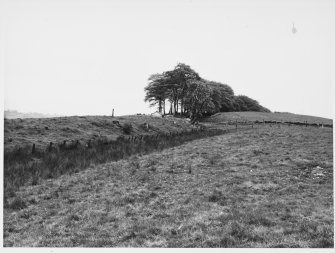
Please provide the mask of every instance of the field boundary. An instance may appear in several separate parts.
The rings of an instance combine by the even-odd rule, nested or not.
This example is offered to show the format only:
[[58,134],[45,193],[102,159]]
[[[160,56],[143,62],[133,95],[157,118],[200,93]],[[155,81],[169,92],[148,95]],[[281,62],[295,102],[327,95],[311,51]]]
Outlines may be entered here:
[[233,130],[231,129],[211,129],[200,126],[189,131],[179,132],[172,132],[165,134],[134,136],[121,136],[113,141],[109,141],[103,138],[83,144],[77,141],[73,141],[69,144],[64,143],[51,143],[43,150],[36,148],[34,144],[16,148],[10,151],[5,151],[4,156],[4,191],[6,195],[22,186],[38,184],[41,179],[50,178],[54,178],[67,173],[75,173],[87,168],[93,164],[99,164],[123,159],[136,154],[142,155],[172,147],[178,146],[190,141],[203,138],[224,134]]
[[136,154],[142,155],[172,147],[178,146],[190,141],[198,139],[240,131],[252,129],[258,125],[274,126],[278,127],[296,125],[304,127],[328,127],[332,128],[332,125],[320,124],[312,124],[297,122],[259,121],[233,121],[213,123],[204,122],[193,128],[186,131],[163,133],[148,135],[129,136],[125,135],[120,136],[115,140],[109,140],[103,137],[83,143],[73,139],[70,143],[63,142],[57,143],[50,142],[44,149],[38,148],[33,144],[15,148],[16,149],[4,152],[4,185],[5,193],[14,191],[20,187],[26,185],[35,185],[39,183],[40,179],[47,178],[55,178],[66,173],[75,173],[87,168],[91,165],[120,160]]
[[321,128],[325,127],[329,128],[333,128],[333,124],[327,124],[315,123],[301,122],[281,121],[271,121],[267,120],[259,121],[260,120],[252,121],[237,121],[239,120],[231,121],[232,120],[225,122],[203,122],[206,123],[210,123],[216,125],[249,125],[253,126],[255,124],[259,125],[261,124],[280,125],[285,125],[289,126],[294,125],[310,127],[317,127]]

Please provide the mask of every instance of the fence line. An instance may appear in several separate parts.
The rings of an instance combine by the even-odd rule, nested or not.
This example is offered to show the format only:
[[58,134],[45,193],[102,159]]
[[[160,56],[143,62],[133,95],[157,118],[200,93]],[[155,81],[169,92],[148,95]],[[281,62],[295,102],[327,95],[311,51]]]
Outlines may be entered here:
[[[167,132],[159,134],[134,136],[130,135],[124,135],[120,136],[115,140],[109,140],[106,138],[99,138],[95,140],[90,139],[85,141],[73,140],[72,141],[64,140],[59,144],[51,142],[48,143],[44,150],[38,147],[35,143],[9,151],[5,151],[4,156],[4,182],[5,189],[12,184],[18,186],[23,185],[32,178],[50,174],[53,177],[68,171],[80,168],[86,168],[91,162],[96,163],[100,163],[122,159],[134,154],[147,154],[148,152],[157,151],[170,147],[177,146],[192,140],[241,131],[253,129],[258,125],[274,124],[283,125],[292,125],[326,127],[333,127],[329,124],[311,124],[299,122],[255,121],[257,122],[246,121],[242,122],[235,121],[217,124],[226,126],[223,128],[216,128],[214,124],[209,127],[205,127],[201,124],[196,128],[192,128],[186,131],[173,132]],[[33,182],[37,181],[33,178]]]
[[265,120],[261,121],[255,120],[257,121],[242,121],[238,122],[237,120],[235,121],[231,121],[219,123],[214,123],[214,124],[233,125],[237,128],[237,125],[250,125],[252,128],[254,124],[255,125],[261,125],[261,124],[265,126],[265,124],[274,124],[279,126],[282,125],[298,125],[307,127],[310,126],[314,127],[318,127],[325,128],[323,127],[333,128],[333,124],[312,123],[310,123],[306,122],[308,121],[301,122],[297,122],[285,121],[286,122],[280,121],[267,121]]

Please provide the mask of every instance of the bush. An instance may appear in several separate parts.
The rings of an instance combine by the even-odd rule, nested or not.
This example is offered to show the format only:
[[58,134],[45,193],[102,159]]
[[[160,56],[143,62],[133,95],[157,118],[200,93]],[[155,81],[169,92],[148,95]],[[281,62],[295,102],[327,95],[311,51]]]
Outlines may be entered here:
[[131,124],[129,123],[125,123],[122,128],[124,133],[126,134],[130,134],[132,132],[133,128]]

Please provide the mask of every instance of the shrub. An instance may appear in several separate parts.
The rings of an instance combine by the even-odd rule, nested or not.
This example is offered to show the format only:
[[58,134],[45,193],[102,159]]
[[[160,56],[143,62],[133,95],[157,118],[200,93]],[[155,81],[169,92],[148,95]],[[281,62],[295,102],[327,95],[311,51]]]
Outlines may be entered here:
[[125,123],[122,127],[124,133],[126,134],[130,134],[131,133],[133,129],[132,124],[128,123]]

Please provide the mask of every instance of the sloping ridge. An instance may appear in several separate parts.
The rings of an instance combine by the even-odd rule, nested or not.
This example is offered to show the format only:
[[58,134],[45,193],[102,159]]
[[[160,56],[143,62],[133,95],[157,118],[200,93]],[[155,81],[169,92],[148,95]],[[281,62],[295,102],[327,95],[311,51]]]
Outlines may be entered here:
[[226,112],[224,113],[218,113],[204,120],[206,122],[211,122],[215,123],[233,121],[253,121],[251,122],[260,121],[266,121],[289,122],[298,122],[305,123],[306,121],[310,124],[328,124],[333,125],[333,120],[331,119],[313,116],[295,114],[286,112],[280,113],[253,112]]
[[[144,115],[129,115],[120,117],[102,116],[78,116],[51,118],[27,119],[6,119],[4,123],[4,144],[5,150],[11,150],[18,146],[23,146],[35,144],[39,148],[46,148],[49,142],[58,143],[76,141],[83,143],[103,138],[107,140],[115,140],[121,136],[133,137],[135,136],[163,134],[173,132],[183,132],[191,129],[192,127],[188,120],[180,118],[169,117],[161,118]],[[123,132],[123,127],[127,124],[131,124],[132,129],[128,135]]]

